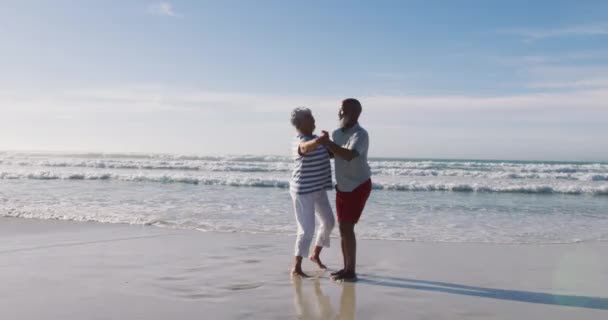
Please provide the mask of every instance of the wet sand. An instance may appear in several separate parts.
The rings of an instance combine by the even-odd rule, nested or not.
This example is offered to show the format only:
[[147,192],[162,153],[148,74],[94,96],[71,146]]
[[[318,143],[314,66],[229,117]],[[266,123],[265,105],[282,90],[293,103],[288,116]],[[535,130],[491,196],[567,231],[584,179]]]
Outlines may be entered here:
[[[0,319],[338,319],[608,319],[608,242],[555,245],[516,245],[437,243],[416,243],[396,241],[359,241],[359,266],[360,280],[356,283],[336,283],[329,280],[328,274],[316,270],[312,263],[305,263],[304,270],[316,276],[312,279],[294,280],[288,275],[294,238],[286,236],[216,233],[137,226],[5,218],[0,218]],[[324,252],[325,262],[333,269],[339,267],[338,243],[335,238],[333,247]]]

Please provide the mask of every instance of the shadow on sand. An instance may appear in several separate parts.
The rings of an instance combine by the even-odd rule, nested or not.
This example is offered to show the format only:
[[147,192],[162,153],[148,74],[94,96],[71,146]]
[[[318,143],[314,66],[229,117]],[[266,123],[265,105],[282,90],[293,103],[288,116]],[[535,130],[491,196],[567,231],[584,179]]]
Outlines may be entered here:
[[514,301],[539,304],[574,307],[581,308],[608,310],[608,298],[554,294],[538,292],[499,289],[493,288],[478,287],[444,282],[420,280],[394,277],[380,276],[368,274],[361,274],[358,283],[363,284],[407,289],[428,291],[462,295],[494,299]]

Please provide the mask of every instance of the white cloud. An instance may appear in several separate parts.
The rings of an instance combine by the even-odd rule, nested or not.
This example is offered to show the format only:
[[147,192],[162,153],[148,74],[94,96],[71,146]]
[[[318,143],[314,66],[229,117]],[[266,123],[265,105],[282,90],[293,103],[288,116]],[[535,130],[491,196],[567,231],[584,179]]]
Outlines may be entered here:
[[604,88],[608,88],[608,77],[605,78],[587,79],[571,81],[554,81],[534,82],[529,85],[530,88],[545,89],[581,89]]
[[517,35],[522,36],[527,41],[532,41],[552,38],[572,36],[608,36],[608,24],[604,23],[599,24],[587,24],[567,26],[555,28],[531,29],[533,28],[519,28],[500,30],[501,33]]
[[537,65],[528,69],[530,80],[528,87],[536,89],[574,89],[578,90],[587,89],[608,89],[608,66],[602,65]]
[[577,90],[604,89],[608,89],[608,64],[606,58],[608,55],[608,51],[602,50],[595,51],[578,51],[548,55],[532,55],[501,57],[495,60],[500,64],[512,68],[524,78],[519,83],[521,88],[529,88],[539,90],[568,89]]
[[[321,130],[335,128],[338,107],[343,96],[307,96],[260,94],[237,92],[217,92],[198,89],[160,86],[126,86],[88,88],[49,93],[0,91],[0,149],[20,149],[167,152],[213,154],[220,153],[286,154],[293,131],[288,121],[289,110],[303,104],[312,108]],[[382,95],[357,97],[364,103],[364,124],[374,135],[374,155],[382,156],[456,157],[546,159],[608,159],[605,121],[608,117],[608,88],[511,95],[482,96],[468,95]],[[263,137],[266,143],[261,147],[243,142],[243,136],[253,135]]]
[[579,51],[547,55],[527,55],[519,56],[499,57],[495,59],[497,63],[508,66],[518,67],[525,66],[536,66],[540,65],[574,63],[604,60],[608,57],[608,50],[596,50],[594,51]]
[[[344,97],[336,96],[270,95],[236,92],[219,92],[185,88],[174,88],[159,86],[126,86],[128,87],[77,89],[36,96],[32,94],[20,95],[8,92],[0,93],[0,110],[12,110],[53,111],[70,109],[86,111],[110,112],[127,110],[144,112],[154,110],[199,110],[208,109],[226,112],[237,110],[266,113],[281,112],[300,105],[310,106],[314,109],[337,110],[340,102]],[[476,111],[489,112],[493,110],[524,110],[566,108],[570,107],[575,108],[605,109],[605,101],[608,101],[608,86],[604,86],[606,79],[599,79],[588,83],[602,88],[588,89],[581,85],[584,89],[561,92],[530,93],[526,94],[484,96],[472,95],[376,95],[359,97],[363,103],[377,110],[390,110],[453,111]],[[546,87],[552,87],[548,81]]]
[[167,16],[171,17],[175,17],[177,16],[171,3],[167,2],[163,2],[155,4],[149,6],[148,11],[149,13],[157,15]]

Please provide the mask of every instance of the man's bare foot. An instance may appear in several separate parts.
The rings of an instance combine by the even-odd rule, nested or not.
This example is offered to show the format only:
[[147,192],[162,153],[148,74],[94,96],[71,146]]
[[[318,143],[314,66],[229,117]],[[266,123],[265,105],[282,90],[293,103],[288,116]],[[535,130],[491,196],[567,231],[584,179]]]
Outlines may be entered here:
[[352,282],[357,281],[357,277],[355,272],[349,271],[345,271],[340,274],[333,277],[333,280],[336,281]]
[[335,272],[332,272],[330,275],[333,277],[340,275],[346,271],[343,269],[339,270]]
[[316,256],[311,256],[310,259],[312,262],[317,264],[320,269],[327,269],[327,267],[321,262],[320,257]]
[[309,278],[309,276],[303,272],[300,268],[293,268],[291,271],[291,275],[294,276],[305,278]]

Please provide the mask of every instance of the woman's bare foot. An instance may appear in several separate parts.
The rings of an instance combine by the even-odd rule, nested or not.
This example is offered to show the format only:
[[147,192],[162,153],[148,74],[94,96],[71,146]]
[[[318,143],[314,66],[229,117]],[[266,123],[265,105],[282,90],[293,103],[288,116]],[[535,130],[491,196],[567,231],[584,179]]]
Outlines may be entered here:
[[294,258],[294,265],[291,271],[291,275],[293,276],[297,276],[305,278],[308,278],[309,276],[305,274],[302,270],[302,266],[301,268],[303,258],[301,257],[303,256],[297,256],[295,257]]
[[305,278],[308,278],[309,276],[303,272],[301,268],[294,267],[291,271],[291,275],[294,276]]
[[310,259],[313,263],[317,264],[320,269],[327,269],[327,267],[321,262],[320,257],[316,256],[311,256]]

